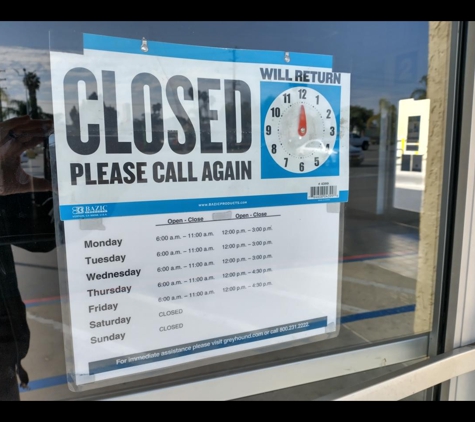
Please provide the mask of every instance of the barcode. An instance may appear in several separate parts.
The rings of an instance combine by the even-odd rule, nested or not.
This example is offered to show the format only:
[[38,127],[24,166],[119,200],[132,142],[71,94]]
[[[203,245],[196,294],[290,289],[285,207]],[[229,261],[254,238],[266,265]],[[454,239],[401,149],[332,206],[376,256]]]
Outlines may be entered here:
[[310,191],[309,196],[311,198],[320,198],[337,197],[338,195],[338,191],[337,186],[333,185],[332,186],[328,185],[324,185],[326,186],[316,186],[310,187]]

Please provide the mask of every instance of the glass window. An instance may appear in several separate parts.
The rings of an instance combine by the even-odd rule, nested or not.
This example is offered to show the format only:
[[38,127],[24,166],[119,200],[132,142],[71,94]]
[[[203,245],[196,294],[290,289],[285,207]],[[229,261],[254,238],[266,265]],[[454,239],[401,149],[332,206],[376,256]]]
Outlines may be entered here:
[[[436,135],[445,124],[443,111],[447,100],[447,68],[450,22],[0,22],[0,398],[43,401],[99,397],[101,395],[185,383],[192,379],[202,379],[428,335],[432,329],[437,236],[440,217],[443,135]],[[194,294],[214,305],[193,305],[199,316],[214,323],[227,315],[226,294],[242,305],[231,323],[241,328],[226,333],[257,333],[263,326],[245,320],[260,307],[277,315],[276,303],[283,305],[278,317],[266,325],[288,329],[292,315],[297,314],[291,286],[279,301],[256,293],[240,303],[239,289],[250,286],[237,276],[254,270],[264,272],[280,266],[264,248],[223,256],[215,251],[199,258],[203,248],[245,245],[231,235],[229,241],[183,242],[175,249],[170,242],[166,247],[157,248],[158,236],[174,236],[168,228],[153,235],[155,243],[142,242],[149,232],[145,223],[130,227],[119,218],[102,219],[113,221],[116,237],[83,238],[81,230],[101,230],[100,218],[79,221],[73,230],[58,208],[58,198],[86,195],[89,186],[73,190],[75,184],[99,185],[112,177],[138,182],[124,183],[122,193],[138,202],[150,200],[144,184],[140,185],[140,168],[127,171],[127,160],[136,163],[165,146],[185,157],[199,141],[203,152],[220,153],[227,147],[226,160],[244,148],[248,132],[261,125],[264,142],[271,158],[273,147],[284,141],[279,171],[285,171],[290,159],[296,157],[294,174],[305,173],[308,162],[301,159],[307,152],[289,153],[293,140],[303,136],[280,134],[294,121],[300,131],[313,130],[332,142],[331,149],[348,142],[342,150],[342,166],[347,166],[347,199],[322,214],[299,214],[286,208],[286,223],[308,245],[319,245],[318,254],[333,251],[333,302],[321,299],[337,317],[336,325],[315,341],[301,338],[287,344],[277,341],[259,350],[259,341],[235,354],[225,352],[206,355],[207,359],[180,360],[182,366],[168,363],[159,372],[139,372],[124,381],[93,382],[79,388],[67,373],[74,365],[71,360],[88,355],[91,349],[75,349],[72,340],[84,336],[103,340],[112,336],[109,346],[119,358],[151,350],[118,340],[122,334],[141,332],[139,343],[160,335],[126,320],[154,308],[158,312],[182,312],[187,307],[163,303]],[[167,258],[149,264],[170,272],[170,266],[185,265],[183,256],[178,259],[170,257],[179,252],[193,258],[186,265],[204,266],[220,260],[220,277],[234,274],[219,291],[201,283],[200,288],[184,288],[185,278],[157,276],[155,296],[129,302],[78,296],[71,281],[77,271],[98,285],[88,290],[119,289],[139,283],[109,282],[120,271],[134,271],[138,281],[146,266],[134,265],[153,248]],[[278,73],[285,63],[264,68],[269,69],[269,114],[252,109],[263,120],[247,125],[248,97],[256,93],[244,83],[250,77],[238,65],[247,50],[254,64],[273,60],[273,51],[294,60],[320,60],[314,79],[288,79],[280,100],[274,87],[290,74]],[[128,40],[137,40],[137,50],[167,43],[169,57],[197,53],[195,68],[179,65],[174,79],[159,60],[148,59],[147,51],[129,53]],[[108,150],[117,167],[89,168],[86,160],[97,148]],[[302,224],[292,223],[292,214],[310,223],[318,216],[323,231],[320,239],[306,239]],[[282,230],[281,239],[292,239],[284,256],[294,265],[304,271],[305,266],[292,251],[305,251],[297,238]],[[156,165],[164,176],[191,184],[190,167],[166,168],[166,163]],[[129,234],[127,255],[117,249],[96,254],[95,242],[117,242]],[[177,329],[170,345],[188,348],[194,330],[206,330],[204,325],[189,331]],[[73,323],[75,306],[83,306],[90,332],[83,332]],[[82,69],[80,49],[98,45],[90,69]],[[262,231],[248,242],[264,242],[273,240],[263,234],[272,224],[261,222],[244,227]],[[66,141],[79,157],[75,164],[56,152]],[[202,236],[215,230],[196,224],[196,231],[180,231],[180,236]],[[301,277],[316,283],[325,278],[323,266]],[[115,187],[100,192],[102,204],[115,203]],[[278,107],[284,110],[300,94],[294,112],[279,120]],[[244,183],[229,190],[228,198],[239,198],[247,193]],[[166,331],[179,327],[180,317],[172,324],[158,318],[155,324]],[[331,108],[341,107],[341,116],[332,117],[331,124],[321,117]],[[319,79],[326,65],[328,74],[343,75],[343,82]],[[229,168],[214,180],[231,173],[246,177],[246,168]],[[256,290],[277,278],[253,278]],[[333,81],[349,100],[334,100]],[[137,75],[126,87],[119,77],[127,72]],[[202,316],[222,300],[221,314]],[[68,171],[71,190],[58,193]],[[334,387],[322,381],[317,385],[323,395]],[[429,61],[430,51],[440,51],[440,62]],[[303,102],[303,87],[312,95],[312,104]],[[226,69],[224,51],[236,54]],[[300,281],[295,271],[283,283],[296,283]],[[313,171],[321,157],[310,151]],[[206,67],[198,59],[216,61],[216,68]],[[225,133],[220,144],[211,138],[213,133]],[[256,265],[246,266],[238,260],[255,258]],[[203,282],[212,272],[195,271]],[[269,175],[269,187],[281,173]],[[310,178],[294,178],[297,187]],[[119,266],[129,253],[130,265]],[[145,215],[128,221],[149,221]],[[128,310],[114,314],[114,305]],[[85,211],[77,207],[69,209],[72,214]],[[219,230],[237,230],[233,224]],[[161,81],[152,72],[168,77]],[[120,329],[101,329],[116,324]],[[237,72],[234,80],[225,75]],[[332,137],[337,126],[342,132]]]

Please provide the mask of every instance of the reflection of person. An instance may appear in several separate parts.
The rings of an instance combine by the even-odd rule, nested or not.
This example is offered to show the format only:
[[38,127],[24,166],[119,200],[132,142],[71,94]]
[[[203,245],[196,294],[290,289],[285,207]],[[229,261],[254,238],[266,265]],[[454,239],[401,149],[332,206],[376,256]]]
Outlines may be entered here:
[[22,387],[27,388],[29,380],[28,375],[21,365],[21,361],[29,351],[30,333],[26,317],[26,308],[19,291],[11,244],[33,252],[46,252],[55,248],[54,235],[54,226],[51,215],[52,206],[51,193],[51,182],[43,178],[33,177],[26,173],[21,166],[21,154],[42,143],[53,131],[53,121],[31,119],[28,115],[11,119],[0,123],[0,400],[20,400],[17,375]]
[[1,123],[0,130],[0,195],[7,195],[19,193],[24,193],[32,191],[38,192],[51,190],[51,182],[45,179],[30,176],[21,168],[21,154],[27,150],[33,148],[44,141],[44,139],[52,133],[53,123],[51,120],[33,120],[28,116],[24,116],[11,119]]

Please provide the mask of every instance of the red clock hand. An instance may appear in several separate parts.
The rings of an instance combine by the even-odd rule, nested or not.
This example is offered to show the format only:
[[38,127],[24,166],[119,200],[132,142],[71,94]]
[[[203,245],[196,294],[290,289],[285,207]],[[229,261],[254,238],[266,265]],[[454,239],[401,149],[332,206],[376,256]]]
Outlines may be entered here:
[[299,116],[298,135],[302,137],[303,136],[306,134],[307,130],[307,126],[306,115],[304,105],[301,105],[300,110]]

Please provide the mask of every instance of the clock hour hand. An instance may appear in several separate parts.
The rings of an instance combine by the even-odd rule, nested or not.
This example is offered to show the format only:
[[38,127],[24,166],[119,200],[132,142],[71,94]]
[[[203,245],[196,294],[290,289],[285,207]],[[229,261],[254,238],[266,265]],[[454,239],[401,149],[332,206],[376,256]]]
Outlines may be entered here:
[[301,105],[299,115],[298,135],[301,137],[305,136],[305,135],[307,132],[307,125],[305,109],[304,105]]

